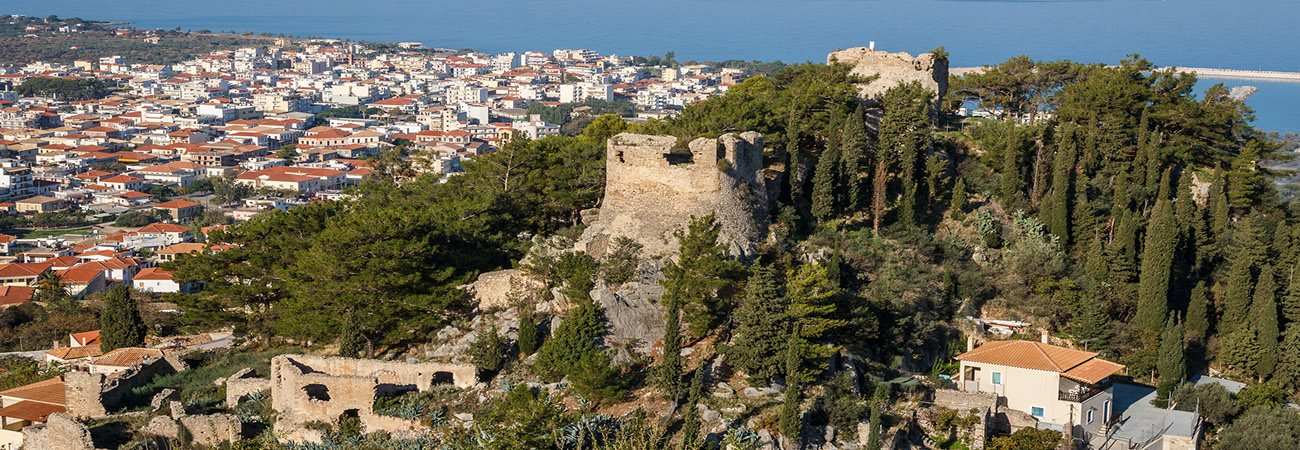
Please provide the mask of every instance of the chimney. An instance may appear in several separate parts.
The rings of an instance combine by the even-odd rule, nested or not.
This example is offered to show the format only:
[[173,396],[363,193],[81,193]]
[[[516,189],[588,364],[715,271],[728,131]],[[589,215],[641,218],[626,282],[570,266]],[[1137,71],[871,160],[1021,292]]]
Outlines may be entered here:
[[1040,342],[1044,344],[1049,344],[1049,336],[1048,331],[1044,329],[1045,330],[1041,330],[1041,335]]
[[972,336],[967,336],[966,341],[966,351],[969,352],[973,350],[974,348],[974,341]]

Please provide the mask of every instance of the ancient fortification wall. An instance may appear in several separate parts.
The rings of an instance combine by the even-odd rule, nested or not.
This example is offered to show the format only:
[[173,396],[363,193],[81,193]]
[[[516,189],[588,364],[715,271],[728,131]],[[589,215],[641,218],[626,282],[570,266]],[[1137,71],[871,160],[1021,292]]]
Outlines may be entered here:
[[885,91],[901,83],[918,81],[926,88],[935,93],[935,104],[937,109],[939,100],[946,94],[948,86],[948,62],[929,53],[925,53],[915,57],[905,53],[891,53],[873,50],[866,47],[857,47],[833,52],[828,55],[827,63],[846,63],[853,66],[851,74],[863,76],[879,76],[876,81],[857,85],[860,98],[877,103]]
[[69,372],[64,375],[66,407],[68,415],[75,418],[90,418],[107,416],[109,410],[116,407],[126,395],[130,393],[134,388],[148,384],[155,376],[170,374],[186,369],[183,363],[177,358],[171,356],[133,365],[118,375],[110,378],[104,375],[85,372]]
[[[343,414],[355,414],[369,431],[380,429],[394,431],[394,420],[373,414],[373,404],[377,396],[412,390],[424,391],[438,384],[453,384],[458,387],[468,387],[477,383],[477,370],[474,366],[458,364],[410,363],[336,357],[326,357],[303,355],[280,355],[271,360],[271,384],[272,406],[280,414],[275,429],[291,433],[296,428],[313,421],[333,422]],[[410,424],[402,421],[403,427]]]
[[689,143],[689,153],[672,151],[677,138],[623,133],[608,140],[605,194],[599,212],[584,214],[591,220],[578,248],[597,258],[601,257],[611,238],[621,236],[633,239],[644,246],[644,256],[665,256],[677,252],[675,232],[685,229],[692,218],[714,213],[721,225],[723,237],[732,241],[732,253],[742,257],[752,255],[757,244],[765,235],[768,211],[762,168],[763,139],[759,133],[747,132],[739,135],[728,134],[716,139],[699,138]]
[[86,426],[61,413],[56,413],[49,416],[45,424],[37,424],[23,428],[23,448],[29,450],[91,450],[95,448],[89,431]]
[[265,392],[271,390],[271,383],[270,379],[253,377],[253,372],[251,368],[246,368],[237,372],[227,379],[225,383],[226,389],[226,405],[232,409],[247,396],[259,392]]

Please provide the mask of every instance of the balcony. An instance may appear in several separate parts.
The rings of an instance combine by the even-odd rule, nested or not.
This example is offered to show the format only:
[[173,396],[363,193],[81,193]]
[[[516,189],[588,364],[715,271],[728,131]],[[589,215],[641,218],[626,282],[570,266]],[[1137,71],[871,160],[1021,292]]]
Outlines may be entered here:
[[1081,403],[1093,397],[1111,387],[1112,383],[1109,378],[1097,384],[1089,385],[1081,385],[1068,391],[1058,391],[1058,400],[1079,403]]

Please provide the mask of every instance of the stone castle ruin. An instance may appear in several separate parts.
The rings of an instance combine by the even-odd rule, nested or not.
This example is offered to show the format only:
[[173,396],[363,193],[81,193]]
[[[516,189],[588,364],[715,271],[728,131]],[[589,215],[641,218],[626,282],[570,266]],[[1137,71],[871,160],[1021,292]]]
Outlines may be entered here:
[[[280,355],[272,359],[270,385],[272,406],[279,414],[275,429],[286,440],[319,442],[322,437],[318,431],[308,429],[305,425],[311,422],[333,423],[345,415],[358,417],[366,431],[395,431],[415,429],[419,424],[408,420],[374,414],[373,405],[377,397],[397,394],[408,391],[426,391],[437,385],[444,384],[465,388],[478,384],[478,372],[476,366],[460,364],[416,363],[304,355]],[[239,378],[246,383],[255,383],[249,378]]]
[[850,74],[867,77],[878,76],[875,81],[857,85],[859,97],[871,104],[878,104],[881,97],[887,90],[901,83],[919,81],[923,87],[935,93],[935,108],[938,108],[940,99],[946,94],[948,86],[948,60],[936,58],[932,53],[924,53],[914,57],[906,53],[890,53],[866,47],[859,47],[834,51],[827,56],[827,64],[844,63],[854,66]]
[[627,237],[643,245],[643,256],[666,256],[676,253],[678,245],[674,233],[685,229],[692,218],[714,213],[722,231],[723,238],[730,241],[732,254],[743,258],[753,256],[758,242],[765,237],[768,214],[766,188],[762,171],[763,139],[760,133],[748,132],[740,134],[726,134],[716,139],[698,138],[689,143],[687,152],[674,149],[678,140],[671,136],[655,136],[624,133],[612,137],[607,143],[606,186],[601,208],[597,211],[585,211],[583,219],[588,226],[578,244],[578,249],[600,259],[613,237]]

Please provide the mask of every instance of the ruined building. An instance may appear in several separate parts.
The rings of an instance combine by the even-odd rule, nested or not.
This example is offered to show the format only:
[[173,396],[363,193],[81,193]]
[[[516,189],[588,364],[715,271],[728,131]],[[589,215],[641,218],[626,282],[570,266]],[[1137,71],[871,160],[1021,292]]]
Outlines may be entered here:
[[934,98],[937,111],[940,99],[946,94],[948,86],[948,60],[936,58],[932,53],[924,53],[914,57],[906,53],[890,53],[866,47],[858,47],[834,51],[827,56],[827,63],[845,63],[853,66],[851,74],[865,77],[878,76],[875,81],[857,85],[859,97],[871,103],[877,103],[885,91],[902,83],[919,81],[923,87],[936,94]]
[[375,414],[372,408],[376,398],[414,390],[425,391],[440,383],[469,388],[479,382],[475,366],[458,364],[416,363],[304,355],[280,355],[272,359],[270,387],[273,407],[279,414],[275,427],[288,441],[319,441],[322,437],[319,432],[305,427],[308,422],[334,423],[342,416],[350,416],[359,418],[366,432],[382,430],[389,431],[410,430],[420,427],[418,423],[394,417]]
[[721,227],[723,238],[730,241],[732,254],[742,257],[752,256],[758,242],[765,237],[768,216],[767,197],[762,169],[763,138],[758,132],[748,132],[741,134],[727,134],[715,139],[699,138],[689,143],[688,149],[674,149],[677,139],[671,136],[654,136],[624,133],[612,137],[607,144],[606,181],[605,193],[600,210],[584,212],[584,221],[588,226],[579,242],[579,249],[596,258],[601,258],[612,237],[629,237],[644,246],[643,256],[666,256],[676,253],[678,245],[674,233],[685,229],[692,218],[714,213]]

